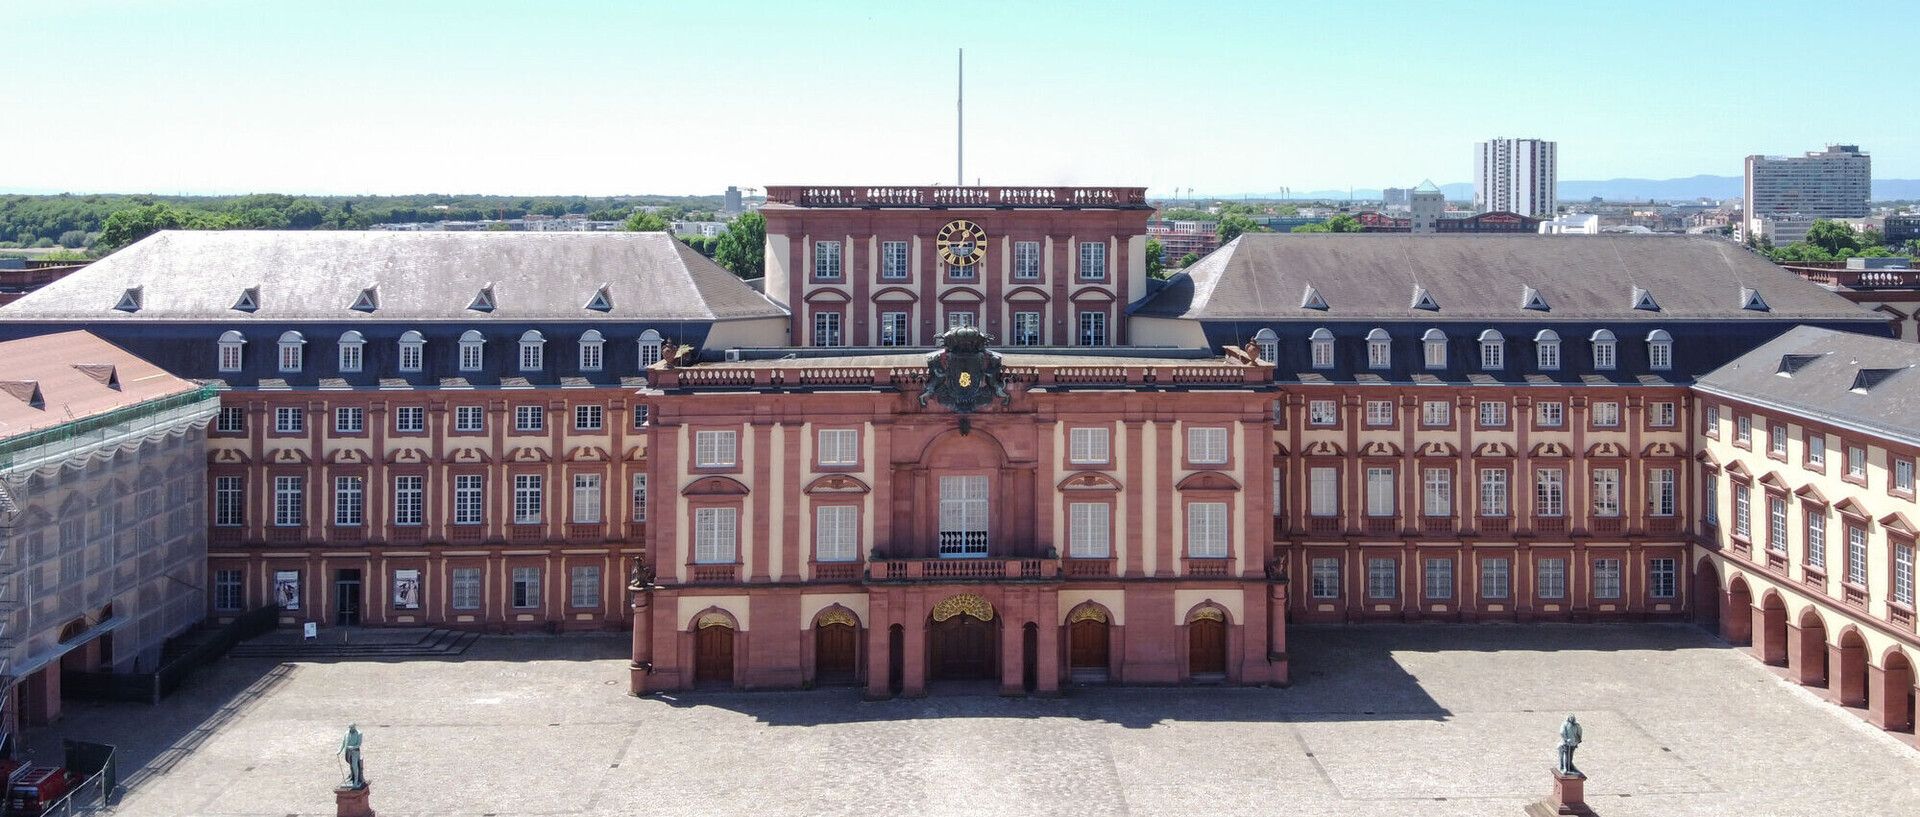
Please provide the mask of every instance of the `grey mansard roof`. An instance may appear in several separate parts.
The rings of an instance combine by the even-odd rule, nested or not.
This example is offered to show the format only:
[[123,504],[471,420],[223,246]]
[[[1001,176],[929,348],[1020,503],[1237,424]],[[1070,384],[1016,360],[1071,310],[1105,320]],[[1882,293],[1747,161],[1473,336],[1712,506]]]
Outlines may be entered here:
[[[1853,320],[1882,324],[1885,320],[1739,247],[1717,239],[1669,236],[1537,236],[1361,234],[1249,234],[1225,245],[1177,277],[1132,312],[1137,316],[1211,321],[1411,318],[1420,320],[1537,321],[1591,320],[1660,322],[1768,317],[1777,320]],[[1767,312],[1745,308],[1749,290],[1765,302]],[[1650,296],[1658,311],[1636,307],[1639,289]],[[1309,288],[1325,300],[1325,310],[1307,307]],[[1420,290],[1439,308],[1414,308]],[[1534,292],[1546,310],[1522,308]]]
[[[472,321],[484,319],[511,321],[718,321],[786,316],[785,311],[720,266],[664,233],[380,232],[316,231],[161,231],[0,309],[0,320],[181,321],[260,322],[309,321]],[[470,309],[483,287],[491,286],[492,312]],[[133,312],[115,309],[135,286],[140,307]],[[367,288],[374,288],[374,307],[370,312],[353,308]],[[251,287],[258,306],[252,312],[234,308]],[[587,308],[605,286],[607,310]]]
[[1855,428],[1885,437],[1920,445],[1920,344],[1805,326],[1793,329],[1695,381],[1700,391],[1782,409],[1792,414]]

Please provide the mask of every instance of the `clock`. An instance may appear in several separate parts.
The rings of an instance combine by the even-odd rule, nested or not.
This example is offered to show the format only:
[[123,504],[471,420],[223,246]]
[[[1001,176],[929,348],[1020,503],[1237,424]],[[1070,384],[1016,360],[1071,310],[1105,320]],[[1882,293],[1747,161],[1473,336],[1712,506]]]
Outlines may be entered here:
[[979,225],[967,220],[955,220],[943,226],[938,232],[936,244],[942,259],[947,265],[957,267],[970,267],[978,263],[984,256],[987,246],[987,236]]

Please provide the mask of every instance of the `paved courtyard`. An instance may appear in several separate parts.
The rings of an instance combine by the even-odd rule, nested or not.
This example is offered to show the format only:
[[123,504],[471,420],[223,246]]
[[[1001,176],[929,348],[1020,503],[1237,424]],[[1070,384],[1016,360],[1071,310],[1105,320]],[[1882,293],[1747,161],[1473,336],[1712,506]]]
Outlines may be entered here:
[[127,815],[332,815],[331,785],[343,774],[334,753],[347,722],[361,726],[374,807],[383,815],[996,815],[1055,814],[1514,815],[1546,794],[1558,723],[1571,711],[1587,726],[1577,764],[1590,775],[1588,799],[1601,815],[1888,815],[1920,812],[1920,754],[1690,627],[1676,625],[1414,626],[1294,629],[1295,685],[1287,689],[1077,688],[1056,700],[1003,699],[965,687],[920,700],[862,703],[853,689],[792,693],[704,693],[637,699],[624,695],[624,637],[487,637],[458,658],[284,663],[268,659],[228,659],[158,707],[77,704],[57,728],[28,735],[30,748],[52,759],[63,734],[118,744],[126,793],[114,813]]

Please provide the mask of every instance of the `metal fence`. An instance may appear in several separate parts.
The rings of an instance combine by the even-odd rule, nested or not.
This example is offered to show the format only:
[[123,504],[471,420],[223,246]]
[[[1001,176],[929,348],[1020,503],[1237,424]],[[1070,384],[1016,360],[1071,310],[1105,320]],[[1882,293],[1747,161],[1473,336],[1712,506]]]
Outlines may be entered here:
[[273,605],[254,610],[240,616],[218,630],[211,637],[165,663],[155,673],[62,673],[62,696],[75,699],[156,703],[178,689],[195,670],[222,657],[241,641],[274,630],[281,608]]

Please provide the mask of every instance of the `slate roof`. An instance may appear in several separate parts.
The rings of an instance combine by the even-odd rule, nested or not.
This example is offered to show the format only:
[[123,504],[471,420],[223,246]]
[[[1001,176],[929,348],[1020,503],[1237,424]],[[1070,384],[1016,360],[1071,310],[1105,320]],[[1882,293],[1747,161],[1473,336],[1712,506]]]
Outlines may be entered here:
[[153,364],[85,331],[71,331],[0,343],[0,421],[0,440],[198,389],[199,384],[170,375]]
[[1781,408],[1800,416],[1826,421],[1920,445],[1920,344],[1813,327],[1797,327],[1697,380],[1696,387],[1704,392]]
[[[715,321],[786,316],[786,311],[713,262],[664,233],[385,232],[317,231],[161,231],[0,309],[0,320],[32,320],[281,322],[311,320],[342,321],[531,321]],[[469,309],[482,287],[491,285],[495,308],[489,313]],[[132,313],[115,309],[129,288],[140,287],[141,308]],[[377,286],[377,307],[370,312],[352,309],[364,289]],[[258,287],[256,311],[233,308],[249,287]],[[604,311],[585,308],[604,284],[612,307]]]
[[[1860,307],[1730,243],[1713,238],[1666,236],[1409,235],[1403,234],[1248,234],[1232,241],[1169,281],[1166,287],[1131,311],[1137,316],[1204,320],[1315,320],[1414,318],[1424,321],[1471,320],[1658,322],[1737,319],[1885,321]],[[1744,310],[1743,287],[1757,291],[1771,311]],[[1538,291],[1549,310],[1522,309],[1528,287]],[[1413,308],[1417,288],[1424,288],[1438,306],[1438,311]],[[1323,310],[1303,307],[1307,288],[1315,288],[1328,306]],[[1635,309],[1636,286],[1651,295],[1659,310]]]

